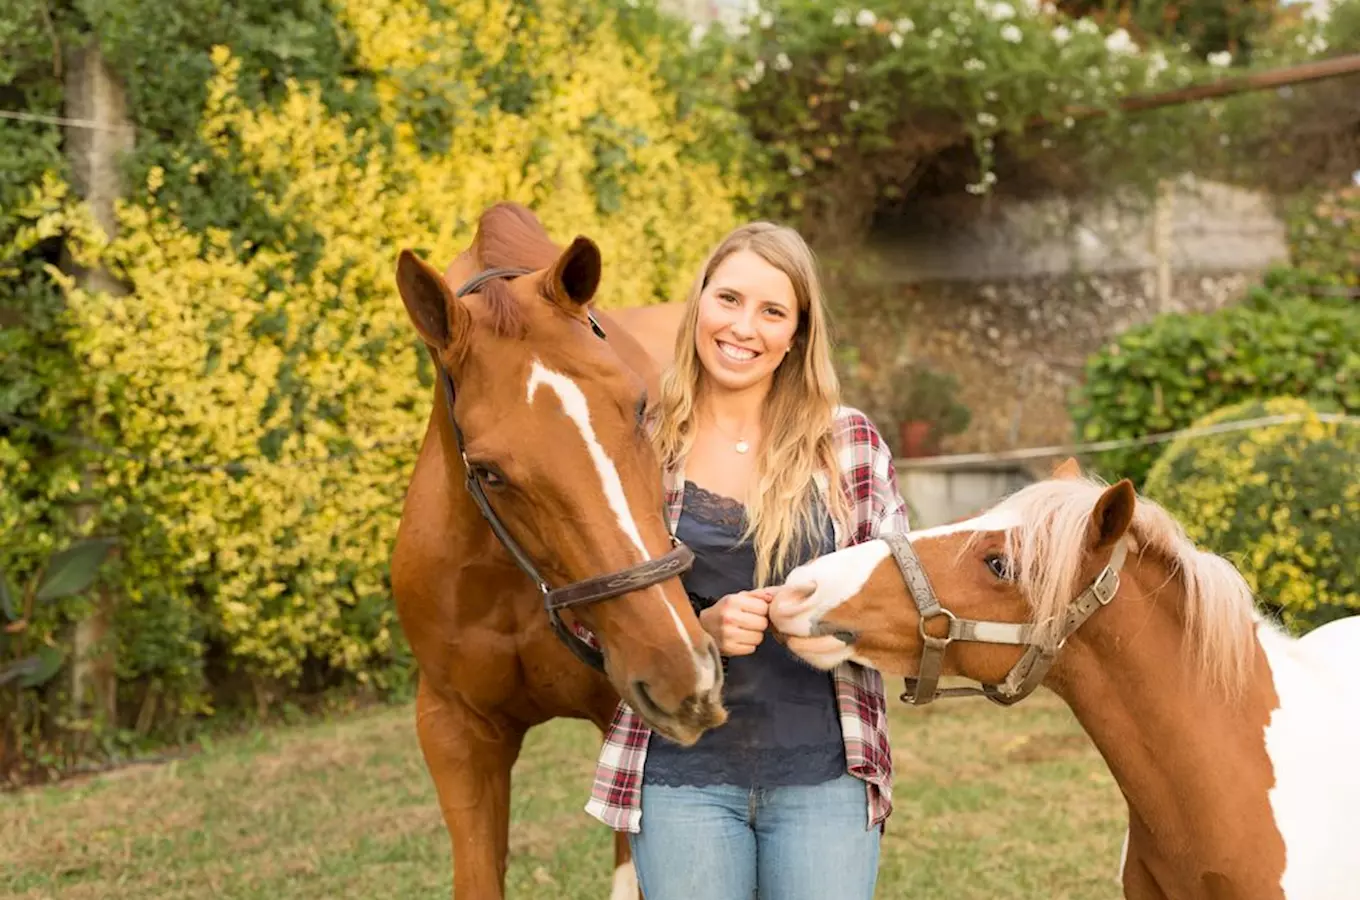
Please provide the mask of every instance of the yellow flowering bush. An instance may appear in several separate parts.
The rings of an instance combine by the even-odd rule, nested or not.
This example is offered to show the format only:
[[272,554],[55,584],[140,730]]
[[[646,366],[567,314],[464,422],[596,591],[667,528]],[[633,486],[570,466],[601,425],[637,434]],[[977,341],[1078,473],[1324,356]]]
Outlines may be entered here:
[[1233,560],[1249,581],[1263,608],[1278,614],[1290,629],[1299,633],[1360,610],[1360,427],[1321,420],[1315,408],[1302,399],[1282,398],[1263,401],[1252,400],[1222,409],[1196,422],[1196,427],[1276,416],[1299,416],[1298,421],[1209,436],[1184,437],[1171,444],[1149,473],[1145,491],[1178,518],[1198,543]]
[[[103,240],[56,172],[33,190],[28,230],[47,228],[82,264],[106,266],[130,290],[124,298],[91,293],[48,266],[44,276],[61,284],[65,309],[42,323],[70,384],[46,399],[0,404],[118,454],[66,452],[59,466],[35,454],[56,446],[0,424],[0,521],[21,534],[2,557],[33,557],[54,538],[22,524],[48,502],[90,499],[98,513],[85,529],[118,535],[121,549],[107,579],[115,590],[119,675],[133,700],[157,684],[162,716],[206,710],[213,672],[244,671],[258,687],[351,680],[389,685],[409,671],[389,595],[387,566],[404,492],[432,396],[431,371],[394,290],[392,270],[400,247],[414,247],[440,266],[470,244],[480,212],[503,198],[528,204],[559,241],[584,233],[601,245],[606,265],[601,304],[640,304],[678,298],[710,245],[738,222],[755,189],[736,154],[719,159],[705,148],[714,130],[735,131],[729,112],[675,86],[676,49],[685,47],[685,31],[648,7],[544,0],[531,5],[501,0],[335,0],[324,28],[292,9],[307,0],[249,1],[233,14],[262,20],[215,47],[194,44],[212,29],[184,29],[142,5],[118,4],[127,17],[93,22],[115,67],[147,64],[137,53],[157,52],[167,61],[166,88],[139,83],[130,91],[133,119],[152,125],[128,166],[135,180],[114,240]],[[312,55],[288,49],[292,31],[309,36]],[[11,239],[0,260],[27,252]],[[37,394],[46,375],[30,373]]]

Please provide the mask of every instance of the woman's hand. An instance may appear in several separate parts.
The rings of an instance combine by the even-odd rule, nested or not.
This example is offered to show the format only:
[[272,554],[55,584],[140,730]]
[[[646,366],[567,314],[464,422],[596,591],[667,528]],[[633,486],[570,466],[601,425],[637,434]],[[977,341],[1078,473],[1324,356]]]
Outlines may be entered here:
[[759,590],[741,592],[725,596],[700,614],[700,624],[716,642],[721,654],[728,657],[749,655],[753,653],[762,640],[768,627],[768,611],[771,595],[770,591]]

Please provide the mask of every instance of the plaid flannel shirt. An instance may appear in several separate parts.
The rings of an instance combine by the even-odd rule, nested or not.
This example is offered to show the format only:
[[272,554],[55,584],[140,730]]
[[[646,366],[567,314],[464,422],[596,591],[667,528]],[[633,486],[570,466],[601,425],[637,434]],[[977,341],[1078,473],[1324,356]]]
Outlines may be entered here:
[[[905,503],[898,492],[891,452],[872,422],[858,410],[842,406],[836,413],[833,437],[843,485],[850,503],[850,527],[844,530],[838,522],[835,529],[837,548],[859,543],[887,534],[906,533],[909,529]],[[882,824],[892,811],[892,766],[883,682],[879,673],[848,662],[832,671],[849,772],[866,783],[867,810],[866,829]],[[639,832],[641,823],[641,787],[651,731],[626,703],[620,703],[599,755],[593,789],[585,811],[617,831]],[[673,534],[680,518],[684,479],[682,469],[665,473],[667,521]],[[826,491],[826,479],[821,477],[819,486]]]

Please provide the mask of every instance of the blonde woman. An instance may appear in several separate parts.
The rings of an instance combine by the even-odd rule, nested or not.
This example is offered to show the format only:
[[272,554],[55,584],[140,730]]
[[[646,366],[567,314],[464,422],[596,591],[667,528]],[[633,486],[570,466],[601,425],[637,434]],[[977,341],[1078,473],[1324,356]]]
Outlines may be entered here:
[[830,550],[908,528],[888,449],[873,424],[860,412],[839,405],[822,294],[812,253],[796,231],[759,221],[733,231],[712,251],[689,295],[672,366],[666,374],[654,436],[665,470],[670,528],[697,556],[684,581],[706,630],[715,638],[724,657],[727,722],[687,749],[651,734],[628,706],[621,705],[602,749],[588,812],[617,830],[629,832],[641,888],[648,900],[867,899],[874,893],[881,826],[891,810],[891,764],[882,681],[877,673],[846,663],[830,675],[806,667],[769,633],[766,586],[778,584],[791,568]]

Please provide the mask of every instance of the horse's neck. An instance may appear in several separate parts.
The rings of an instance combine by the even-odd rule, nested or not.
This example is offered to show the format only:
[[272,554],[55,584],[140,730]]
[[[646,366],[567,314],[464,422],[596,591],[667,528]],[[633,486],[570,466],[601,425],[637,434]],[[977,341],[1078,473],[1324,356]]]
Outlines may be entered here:
[[1204,679],[1193,649],[1185,639],[1180,581],[1167,571],[1146,564],[1126,574],[1126,590],[1068,640],[1050,685],[1066,701],[1104,757],[1135,815],[1158,839],[1159,846],[1178,847],[1195,859],[1217,858],[1222,847],[1242,836],[1240,829],[1258,821],[1273,775],[1263,736],[1275,703],[1263,651],[1257,645],[1248,686],[1233,699]]

